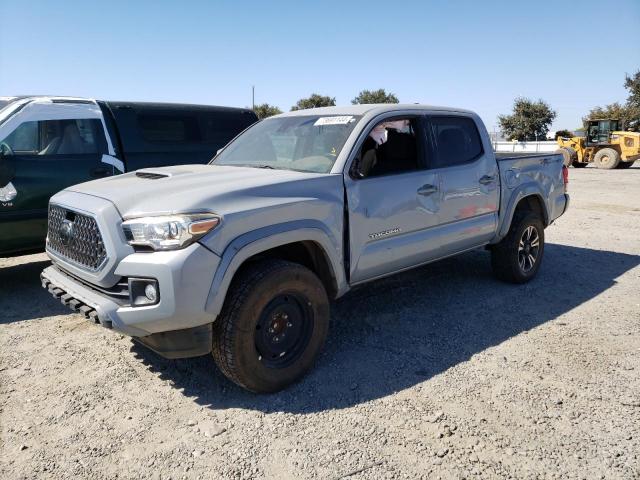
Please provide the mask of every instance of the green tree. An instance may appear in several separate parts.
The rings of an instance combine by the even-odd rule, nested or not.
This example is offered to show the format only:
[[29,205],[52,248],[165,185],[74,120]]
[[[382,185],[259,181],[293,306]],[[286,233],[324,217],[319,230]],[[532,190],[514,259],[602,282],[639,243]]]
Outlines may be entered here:
[[607,119],[618,119],[622,121],[623,125],[627,126],[631,122],[640,119],[640,70],[631,76],[625,75],[624,87],[629,91],[629,95],[624,105],[617,102],[607,105],[603,107],[597,106],[591,109],[583,121],[585,121],[602,118]]
[[394,93],[387,93],[384,89],[380,89],[371,91],[369,90],[363,90],[350,102],[353,104],[380,104],[385,103],[396,104],[400,102]]
[[588,115],[582,120],[607,119],[619,119],[624,121],[628,117],[629,111],[626,105],[623,105],[617,102],[611,104],[603,106],[605,107],[598,106],[591,109]]
[[268,117],[282,113],[282,111],[276,106],[271,105],[267,103],[262,103],[264,104],[256,105],[253,109],[259,119],[263,119]]
[[297,105],[291,107],[291,111],[314,108],[321,107],[332,106],[336,105],[335,101],[335,97],[324,96],[319,94],[313,93],[310,97],[301,99],[295,104]]
[[566,130],[562,129],[564,130],[559,130],[555,132],[555,134],[554,138],[557,140],[558,137],[561,137],[570,138],[574,136],[574,133],[570,131]]
[[545,102],[541,99],[535,102],[527,98],[519,97],[514,100],[513,113],[510,115],[499,115],[498,120],[502,131],[506,138],[510,140],[526,141],[543,140],[545,139],[551,124],[556,116],[556,112]]
[[627,100],[627,105],[631,106],[640,107],[640,70],[631,76],[625,74],[625,81],[624,86],[629,92],[629,96]]

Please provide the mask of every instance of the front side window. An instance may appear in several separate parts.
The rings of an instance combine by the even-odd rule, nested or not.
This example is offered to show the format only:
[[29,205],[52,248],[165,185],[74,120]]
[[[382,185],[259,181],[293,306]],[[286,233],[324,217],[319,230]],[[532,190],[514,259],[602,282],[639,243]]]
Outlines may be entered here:
[[315,116],[298,116],[271,118],[261,121],[249,129],[230,144],[211,162],[216,165],[222,165],[293,170],[309,172],[328,173],[331,169],[351,132],[360,118],[359,116]]
[[386,120],[375,125],[369,132],[359,152],[356,168],[357,177],[364,178],[414,171],[422,168],[418,138],[419,124],[417,118],[397,118],[390,120]]
[[97,119],[71,119],[69,120],[52,120],[24,122],[5,138],[0,141],[0,147],[5,155],[37,155],[41,156],[60,155],[74,155],[106,153],[106,141],[101,121]]
[[483,150],[480,136],[473,119],[467,117],[453,116],[435,116],[431,118],[431,124],[436,144],[437,155],[434,161],[433,168],[438,168],[463,164],[472,161],[482,154]]

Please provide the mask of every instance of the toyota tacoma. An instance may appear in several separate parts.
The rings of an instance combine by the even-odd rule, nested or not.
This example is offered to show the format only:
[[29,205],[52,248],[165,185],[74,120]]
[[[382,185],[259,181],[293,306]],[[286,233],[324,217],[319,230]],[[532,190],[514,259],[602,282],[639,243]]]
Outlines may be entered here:
[[222,372],[234,382],[253,392],[276,392],[298,379],[309,369],[320,352],[328,332],[330,302],[361,284],[473,249],[488,248],[496,277],[519,284],[533,279],[543,263],[545,228],[568,209],[567,170],[560,155],[550,154],[496,159],[486,128],[475,113],[460,109],[413,105],[360,105],[294,111],[272,117],[255,124],[217,153],[209,164],[150,168],[69,187],[52,197],[49,205],[47,251],[53,263],[41,273],[42,285],[69,307],[100,324],[130,336],[165,357],[178,358],[211,354]]

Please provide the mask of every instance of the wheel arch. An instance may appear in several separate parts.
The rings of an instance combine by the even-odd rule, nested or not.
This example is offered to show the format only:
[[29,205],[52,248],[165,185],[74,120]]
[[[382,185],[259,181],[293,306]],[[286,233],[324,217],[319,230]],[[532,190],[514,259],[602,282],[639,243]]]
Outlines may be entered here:
[[302,264],[311,270],[318,276],[325,287],[330,298],[336,298],[344,294],[348,289],[342,263],[342,252],[341,239],[334,239],[320,227],[307,226],[300,228],[289,226],[285,228],[279,228],[277,232],[272,231],[266,234],[260,230],[243,235],[234,241],[225,249],[211,285],[205,308],[207,312],[215,316],[219,314],[232,281],[243,267],[253,262],[268,258],[278,258]]
[[543,222],[545,229],[549,224],[549,212],[543,196],[537,187],[530,185],[523,185],[517,190],[513,192],[511,202],[505,212],[504,218],[498,231],[498,234],[492,243],[495,243],[506,236],[512,224],[516,212],[523,210],[533,211],[539,214]]

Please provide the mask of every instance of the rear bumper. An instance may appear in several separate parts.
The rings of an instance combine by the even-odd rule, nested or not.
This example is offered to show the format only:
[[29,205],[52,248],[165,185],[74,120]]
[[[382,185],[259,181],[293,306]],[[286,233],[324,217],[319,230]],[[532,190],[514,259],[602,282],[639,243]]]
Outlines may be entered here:
[[214,319],[204,310],[212,280],[220,260],[218,256],[197,243],[182,250],[168,252],[136,253],[125,257],[118,265],[115,272],[119,277],[139,277],[157,280],[160,293],[158,304],[132,307],[129,301],[115,298],[88,283],[66,273],[55,264],[45,269],[41,275],[43,286],[64,304],[102,325],[134,337],[145,337],[156,334],[189,329],[211,323]]

